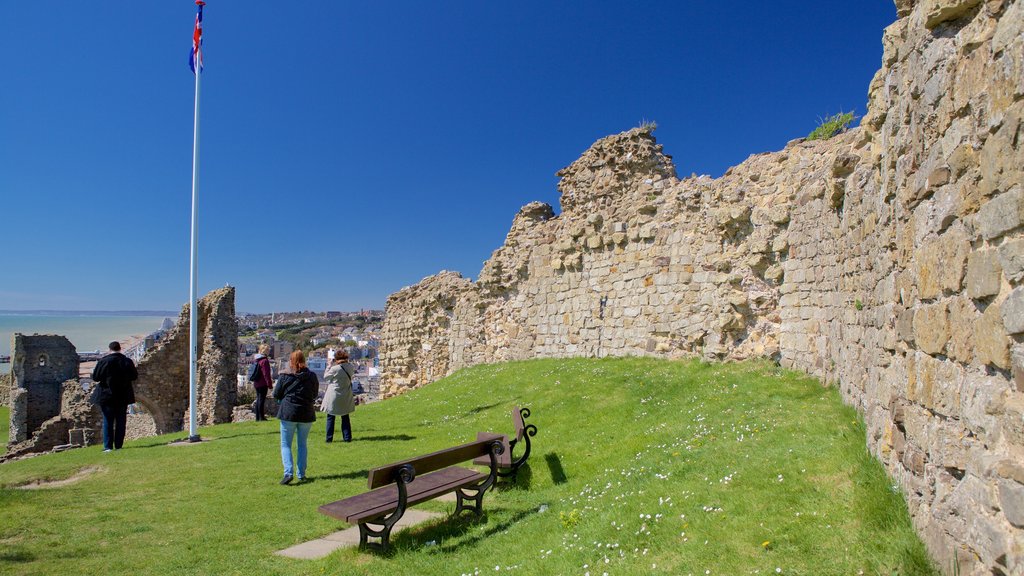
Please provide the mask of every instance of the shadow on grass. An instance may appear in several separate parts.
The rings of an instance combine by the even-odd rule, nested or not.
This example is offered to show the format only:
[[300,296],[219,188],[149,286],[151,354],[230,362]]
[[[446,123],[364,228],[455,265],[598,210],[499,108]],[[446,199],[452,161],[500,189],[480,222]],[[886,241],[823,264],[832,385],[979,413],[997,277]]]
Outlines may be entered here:
[[[315,478],[321,480],[332,480],[353,479],[366,478],[370,470],[364,469],[362,470],[338,474],[317,475]],[[311,478],[306,481],[312,481],[312,476]]]
[[567,476],[561,463],[557,453],[552,452],[545,455],[544,457],[550,471],[552,480],[555,485],[567,483]]
[[0,552],[0,562],[9,562],[13,563],[32,562],[36,560],[36,556],[32,553],[23,549],[8,549]]
[[[409,540],[409,548],[417,541],[449,541],[466,535],[475,527],[488,523],[489,515],[485,512],[482,516],[466,515],[450,518],[445,522],[414,533],[404,531],[397,535],[404,540]],[[472,535],[455,543],[443,545],[438,548],[441,553],[451,553],[463,548],[472,547],[488,537],[505,531],[515,524],[533,514],[537,513],[537,509],[527,509],[516,512],[509,518],[493,525],[488,525],[484,530],[474,530]]]
[[480,406],[476,407],[466,412],[466,415],[476,414],[495,407],[501,404],[501,402],[497,402],[488,405]]
[[529,490],[533,477],[532,470],[528,462],[527,462],[512,475],[501,479],[498,483],[496,483],[494,489],[501,492],[512,491]]
[[398,434],[394,435],[363,436],[353,436],[353,442],[364,441],[405,441],[416,440],[415,436],[404,434]]

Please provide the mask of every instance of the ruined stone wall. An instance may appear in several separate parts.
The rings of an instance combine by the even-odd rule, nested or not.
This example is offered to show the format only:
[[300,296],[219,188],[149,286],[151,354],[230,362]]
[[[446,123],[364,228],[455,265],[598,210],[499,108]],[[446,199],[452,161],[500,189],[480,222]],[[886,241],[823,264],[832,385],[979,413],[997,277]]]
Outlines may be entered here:
[[[198,345],[197,374],[198,381],[197,420],[200,425],[230,422],[237,391],[236,387],[238,332],[234,306],[234,287],[226,287],[211,292],[198,301],[197,338]],[[189,305],[185,304],[175,325],[156,346],[148,350],[138,365],[139,378],[135,385],[136,399],[152,417],[156,433],[161,434],[187,429],[189,414]]]
[[51,451],[100,443],[102,439],[102,415],[100,409],[89,402],[87,393],[77,377],[60,384],[60,403],[57,414],[43,422],[37,429],[33,430],[30,437],[17,442],[10,443],[2,458],[9,459],[26,455]]
[[11,375],[9,374],[0,374],[0,406],[10,406],[11,384]]
[[10,443],[26,441],[49,419],[60,414],[63,382],[78,377],[78,355],[76,349],[65,337],[56,335],[26,335],[15,333],[11,339],[12,360],[11,383]]
[[671,161],[645,127],[602,139],[560,173],[561,215],[542,203],[529,204],[516,216],[504,245],[488,260],[475,284],[451,272],[431,277],[388,298],[382,353],[382,393],[388,397],[472,364],[538,357],[637,355],[731,359],[766,356],[838,384],[844,399],[865,415],[869,446],[902,487],[919,533],[944,568],[956,553],[962,574],[1024,574],[1024,278],[1024,155],[1021,118],[1024,110],[1024,0],[897,0],[898,20],[885,30],[883,64],[869,87],[868,111],[859,128],[825,142],[793,141],[780,152],[754,155],[719,178],[677,178]]

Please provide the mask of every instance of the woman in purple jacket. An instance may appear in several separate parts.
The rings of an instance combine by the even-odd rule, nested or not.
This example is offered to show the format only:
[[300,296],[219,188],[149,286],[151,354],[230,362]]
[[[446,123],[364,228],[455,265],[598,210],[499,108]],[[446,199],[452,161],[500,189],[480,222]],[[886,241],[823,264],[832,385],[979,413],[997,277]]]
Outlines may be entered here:
[[270,364],[267,355],[270,349],[268,344],[261,344],[255,357],[255,370],[251,381],[256,392],[257,396],[255,406],[256,421],[262,421],[266,420],[264,413],[265,402],[268,391],[273,387]]

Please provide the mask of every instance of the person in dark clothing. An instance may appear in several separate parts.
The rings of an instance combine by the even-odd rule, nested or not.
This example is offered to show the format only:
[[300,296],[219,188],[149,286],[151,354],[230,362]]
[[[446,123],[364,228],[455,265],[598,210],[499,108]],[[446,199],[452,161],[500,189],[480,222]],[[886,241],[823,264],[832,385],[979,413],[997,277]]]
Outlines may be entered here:
[[[307,439],[313,423],[316,419],[315,406],[319,390],[319,382],[315,374],[308,369],[304,355],[301,351],[297,350],[291,354],[289,361],[293,373],[280,375],[272,396],[279,401],[278,417],[280,421],[281,437],[281,452],[284,474],[280,484],[289,484],[295,475],[300,482],[306,479],[307,449]],[[297,440],[297,457],[294,466],[291,447],[293,437]]]
[[122,448],[126,429],[127,409],[129,405],[135,402],[133,383],[139,376],[134,361],[120,353],[121,347],[118,341],[109,343],[110,353],[99,360],[91,375],[97,389],[93,397],[103,413],[102,435],[105,452]]
[[266,420],[264,413],[265,402],[268,390],[273,387],[270,363],[268,356],[270,348],[267,344],[261,344],[258,353],[255,357],[255,371],[252,380],[253,386],[256,392],[257,396],[255,404],[255,416],[257,421],[262,421]]

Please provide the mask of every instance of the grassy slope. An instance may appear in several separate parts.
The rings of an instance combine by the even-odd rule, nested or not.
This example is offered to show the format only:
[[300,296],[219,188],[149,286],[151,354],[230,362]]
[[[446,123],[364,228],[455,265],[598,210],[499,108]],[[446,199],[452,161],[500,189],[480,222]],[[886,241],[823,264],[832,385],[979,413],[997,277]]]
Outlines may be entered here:
[[[0,406],[0,444],[6,444],[9,437],[9,419],[10,409],[5,406]],[[1,446],[0,450],[2,450]]]
[[[511,571],[526,574],[753,574],[857,574],[932,574],[923,547],[911,530],[902,499],[894,493],[880,466],[865,453],[864,431],[854,412],[813,380],[763,364],[714,365],[641,359],[545,360],[475,367],[403,397],[359,408],[353,419],[356,443],[323,445],[323,420],[313,428],[309,473],[315,481],[297,486],[281,487],[277,422],[232,424],[200,430],[209,443],[169,448],[164,437],[136,441],[119,453],[103,454],[95,447],[0,465],[0,573],[27,574],[97,573],[150,574],[464,574]],[[472,439],[478,430],[508,431],[510,406],[528,404],[539,429],[530,463],[516,487],[506,487],[485,498],[486,519],[437,522],[395,537],[396,552],[388,558],[345,549],[319,561],[295,561],[272,555],[275,550],[331,533],[342,525],[316,512],[316,505],[363,491],[368,468]],[[30,491],[12,487],[38,478],[63,478],[90,464],[102,466],[102,471],[68,487]],[[424,508],[449,511],[454,505],[431,501]]]

